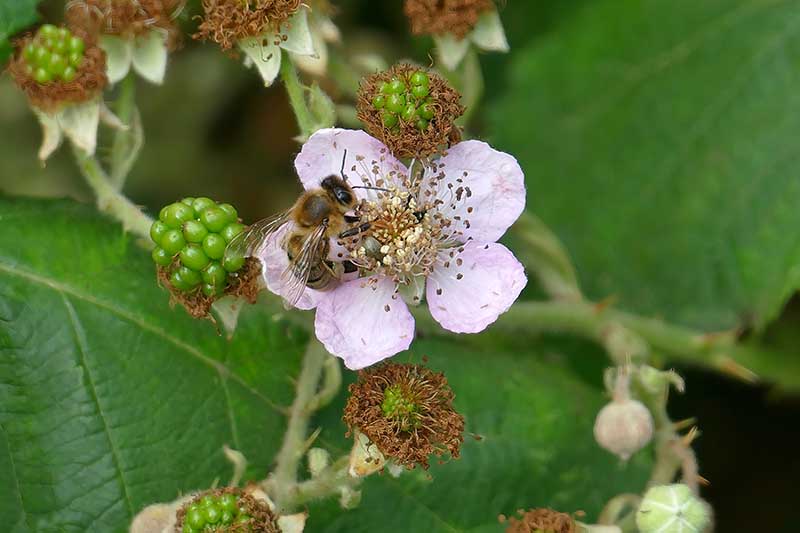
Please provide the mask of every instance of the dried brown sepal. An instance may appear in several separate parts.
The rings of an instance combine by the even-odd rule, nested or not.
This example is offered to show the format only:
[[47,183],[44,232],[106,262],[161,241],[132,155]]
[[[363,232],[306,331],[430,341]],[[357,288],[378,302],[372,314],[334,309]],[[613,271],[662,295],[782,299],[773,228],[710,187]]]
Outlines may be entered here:
[[286,39],[286,35],[280,35],[280,28],[300,7],[300,0],[202,0],[204,14],[197,32],[193,35],[193,39],[204,40],[210,40],[218,43],[223,50],[232,49],[241,39],[260,36],[270,31],[274,32],[277,41]]
[[[410,469],[418,464],[427,470],[431,454],[441,457],[447,454],[452,458],[458,458],[463,440],[464,418],[453,409],[454,394],[443,373],[436,373],[421,365],[385,363],[359,372],[357,382],[349,386],[350,396],[346,405],[343,418],[348,427],[348,435],[357,429],[373,442],[387,458]],[[387,418],[383,412],[384,391],[390,387],[398,387],[404,397],[411,399],[417,409],[417,422],[410,427],[403,419]]]
[[120,36],[130,38],[138,36],[154,29],[166,32],[168,47],[173,51],[180,43],[181,34],[175,20],[185,5],[185,0],[73,0],[66,5],[66,19],[70,25],[83,28],[89,33],[96,35],[103,34]]
[[204,496],[209,495],[216,497],[229,493],[237,495],[239,506],[245,510],[250,519],[245,522],[229,525],[225,529],[219,528],[214,531],[229,533],[282,533],[277,521],[277,516],[270,510],[266,502],[256,499],[247,492],[235,487],[227,487],[219,489],[209,490],[200,493],[181,507],[176,514],[177,519],[174,532],[182,533],[184,520],[188,507],[199,502]]
[[22,51],[33,39],[33,35],[26,35],[15,42],[16,53],[10,62],[7,68],[19,88],[25,93],[31,105],[45,112],[55,111],[65,104],[86,102],[100,95],[108,82],[105,72],[105,65],[106,57],[104,51],[97,46],[97,41],[80,29],[74,29],[70,28],[73,34],[82,38],[85,43],[85,48],[83,61],[77,71],[77,76],[71,81],[56,80],[46,83],[38,83],[28,71],[26,63],[22,55]]
[[[506,529],[506,533],[537,533],[541,531],[545,531],[555,533],[574,533],[578,530],[575,520],[568,514],[545,508],[539,508],[526,511],[520,510],[516,511],[520,518],[514,517],[507,518],[508,524]],[[499,521],[502,523],[506,522],[506,518],[502,514]]]
[[[461,139],[461,131],[454,121],[466,111],[460,102],[461,96],[446,80],[432,71],[409,64],[399,63],[385,71],[379,72],[362,79],[358,93],[357,116],[370,134],[383,142],[396,157],[407,158],[419,157],[423,158],[444,150]],[[382,116],[384,111],[375,108],[372,103],[375,96],[380,94],[381,85],[397,77],[410,88],[410,76],[417,71],[423,71],[429,78],[429,94],[427,99],[435,114],[425,130],[419,130],[414,121],[399,120],[397,125],[392,128],[385,126]]]
[[450,33],[460,39],[466,36],[474,27],[481,15],[494,7],[494,2],[490,0],[405,0],[404,11],[409,20],[412,33],[416,35],[436,35]]
[[181,304],[193,318],[210,318],[211,305],[218,299],[224,296],[233,296],[242,298],[252,304],[256,303],[258,294],[261,289],[261,262],[254,258],[247,258],[243,267],[235,273],[229,274],[228,283],[224,291],[223,295],[210,297],[203,294],[199,287],[191,291],[186,292],[175,289],[169,281],[171,271],[179,264],[177,262],[167,267],[157,266],[157,279],[160,285],[168,289],[170,293],[170,305]]

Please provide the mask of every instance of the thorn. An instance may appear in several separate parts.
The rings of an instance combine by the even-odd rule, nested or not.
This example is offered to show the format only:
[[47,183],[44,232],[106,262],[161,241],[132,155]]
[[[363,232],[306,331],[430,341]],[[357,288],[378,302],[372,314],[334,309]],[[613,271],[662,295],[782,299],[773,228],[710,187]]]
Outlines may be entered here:
[[718,368],[724,373],[734,378],[750,384],[755,384],[759,382],[760,378],[756,373],[740,364],[727,355],[723,355],[718,358],[717,363]]
[[691,443],[695,440],[700,437],[701,433],[698,427],[694,425],[689,431],[689,432],[680,439],[681,444],[686,447],[690,447]]
[[711,486],[711,482],[707,479],[701,475],[697,474],[697,479],[698,483],[706,487]]
[[697,421],[696,417],[691,417],[686,419],[674,422],[673,424],[673,428],[675,432],[691,427],[695,425]]

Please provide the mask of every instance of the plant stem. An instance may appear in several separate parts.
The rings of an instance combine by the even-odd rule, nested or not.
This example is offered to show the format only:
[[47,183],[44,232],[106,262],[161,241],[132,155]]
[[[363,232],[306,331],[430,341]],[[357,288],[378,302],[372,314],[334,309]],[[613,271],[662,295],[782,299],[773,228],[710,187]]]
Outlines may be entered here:
[[[609,331],[618,325],[628,329],[649,344],[654,352],[661,354],[674,361],[709,367],[746,381],[757,381],[758,377],[746,367],[757,363],[768,351],[736,344],[733,336],[725,334],[706,334],[687,328],[668,324],[658,319],[646,318],[614,309],[604,305],[583,301],[558,301],[536,302],[525,301],[516,303],[491,326],[491,331],[511,337],[529,338],[531,334],[548,332],[569,333],[603,344]],[[426,310],[417,308],[414,312],[419,330],[429,334],[443,334],[443,331]],[[784,377],[775,372],[765,376],[781,382]]]
[[319,391],[311,400],[307,408],[310,411],[316,411],[328,405],[336,396],[341,388],[342,380],[342,374],[339,359],[333,357],[329,357],[324,361],[322,384]]
[[135,105],[135,80],[134,75],[131,71],[121,82],[119,95],[116,102],[115,109],[117,116],[128,129],[118,129],[115,134],[111,150],[111,171],[110,181],[117,190],[121,190],[143,144],[143,134],[139,117]]
[[311,339],[304,355],[301,371],[296,384],[296,396],[289,413],[289,420],[282,445],[276,457],[276,466],[268,481],[278,507],[282,510],[288,510],[292,504],[291,494],[297,483],[297,472],[299,463],[305,451],[310,417],[313,411],[308,408],[315,396],[325,362],[330,357],[318,341]]
[[124,229],[136,235],[149,240],[149,232],[152,220],[127,198],[112,186],[107,175],[97,160],[78,148],[74,148],[73,151],[82,174],[95,193],[99,210],[116,218],[122,223]]
[[293,507],[301,506],[311,501],[318,500],[338,493],[339,488],[345,486],[352,487],[360,484],[361,478],[351,477],[348,472],[349,466],[349,456],[343,456],[314,478],[295,485],[291,493],[291,502]]
[[282,51],[280,74],[286,88],[289,101],[297,120],[301,136],[305,138],[309,137],[314,131],[314,121],[311,113],[308,107],[305,96],[305,88],[301,83],[298,76],[297,71],[289,55],[286,51]]

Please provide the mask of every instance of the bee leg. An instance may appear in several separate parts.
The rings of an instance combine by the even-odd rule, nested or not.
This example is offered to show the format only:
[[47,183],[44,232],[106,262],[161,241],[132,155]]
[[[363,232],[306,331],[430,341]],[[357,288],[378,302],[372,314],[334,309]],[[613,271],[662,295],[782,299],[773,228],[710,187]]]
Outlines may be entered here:
[[325,260],[321,264],[325,270],[327,270],[334,279],[340,279],[345,271],[342,264],[329,261]]
[[358,267],[352,262],[348,260],[342,261],[342,265],[344,269],[344,273],[347,274],[352,273],[358,271]]
[[354,236],[364,232],[368,230],[371,226],[371,222],[366,222],[362,224],[344,231],[339,234],[339,238],[345,238]]

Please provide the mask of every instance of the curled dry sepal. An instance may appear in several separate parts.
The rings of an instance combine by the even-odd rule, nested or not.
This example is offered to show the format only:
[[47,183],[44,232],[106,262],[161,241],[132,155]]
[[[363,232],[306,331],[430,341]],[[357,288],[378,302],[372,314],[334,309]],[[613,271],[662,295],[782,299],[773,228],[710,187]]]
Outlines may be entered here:
[[357,105],[358,117],[371,135],[382,141],[397,158],[423,158],[439,152],[460,140],[461,136],[459,128],[454,122],[465,111],[460,102],[460,95],[448,82],[432,71],[401,62],[388,70],[376,73],[363,79],[359,88]]
[[193,37],[200,40],[210,40],[216,42],[224,51],[237,47],[245,54],[245,64],[256,66],[266,86],[272,84],[280,69],[282,49],[296,55],[318,57],[308,22],[308,8],[298,0],[202,0],[203,16],[197,32]]
[[116,83],[125,77],[132,68],[144,78],[152,83],[161,84],[165,75],[168,52],[175,49],[180,43],[181,34],[175,20],[185,5],[185,0],[138,0],[134,2],[127,0],[76,0],[67,4],[66,17],[70,24],[98,37],[100,45],[107,53],[107,73],[110,83]]
[[404,11],[409,20],[412,32],[417,35],[432,35],[436,45],[436,52],[439,59],[448,69],[453,70],[459,65],[472,45],[487,51],[508,52],[509,46],[495,4],[494,0],[405,0]]
[[[444,375],[420,365],[385,363],[359,372],[358,381],[349,387],[350,396],[346,405],[343,418],[351,433],[357,433],[364,436],[368,443],[357,436],[355,445],[368,449],[373,444],[383,456],[398,465],[412,468],[416,465],[428,469],[430,455],[457,458],[463,441],[464,419],[452,406],[454,395]],[[370,460],[381,466],[383,458],[373,455]]]
[[71,29],[45,24],[33,35],[27,35],[16,42],[16,53],[7,67],[17,85],[25,94],[43,129],[43,141],[38,156],[43,162],[57,149],[65,135],[79,148],[90,154],[94,154],[102,103],[102,92],[107,83],[105,72],[106,56],[92,36],[79,29]]
[[[476,333],[485,329],[514,303],[527,282],[523,266],[505,246],[496,242],[522,213],[526,201],[523,172],[513,156],[493,149],[486,143],[472,140],[459,143],[424,166],[416,165],[414,175],[381,142],[362,131],[323,128],[309,138],[294,162],[304,189],[318,189],[325,176],[340,175],[344,160],[344,173],[351,184],[373,187],[354,189],[363,223],[370,222],[370,230],[331,245],[331,261],[353,261],[362,271],[361,277],[345,279],[325,292],[306,288],[296,307],[303,309],[316,309],[315,334],[330,353],[342,358],[349,369],[362,369],[408,348],[414,337],[415,323],[407,304],[418,305],[425,298],[433,318],[447,330],[460,333]],[[261,247],[258,254],[264,266],[265,282],[269,290],[286,298],[289,289],[283,274],[290,265],[278,234]]]
[[238,296],[254,304],[261,286],[261,265],[258,260],[225,253],[227,245],[244,230],[235,208],[229,204],[219,204],[208,198],[193,198],[189,197],[164,207],[159,214],[159,219],[153,222],[150,232],[151,238],[156,245],[152,252],[152,258],[157,266],[157,275],[159,282],[170,290],[172,303],[178,302],[195,318],[208,317],[212,303],[223,296]]
[[517,510],[517,516],[506,518],[503,514],[498,518],[501,523],[508,523],[506,529],[506,533],[538,533],[542,532],[555,533],[576,533],[578,529],[575,520],[568,514],[545,508],[538,508],[527,510]]

